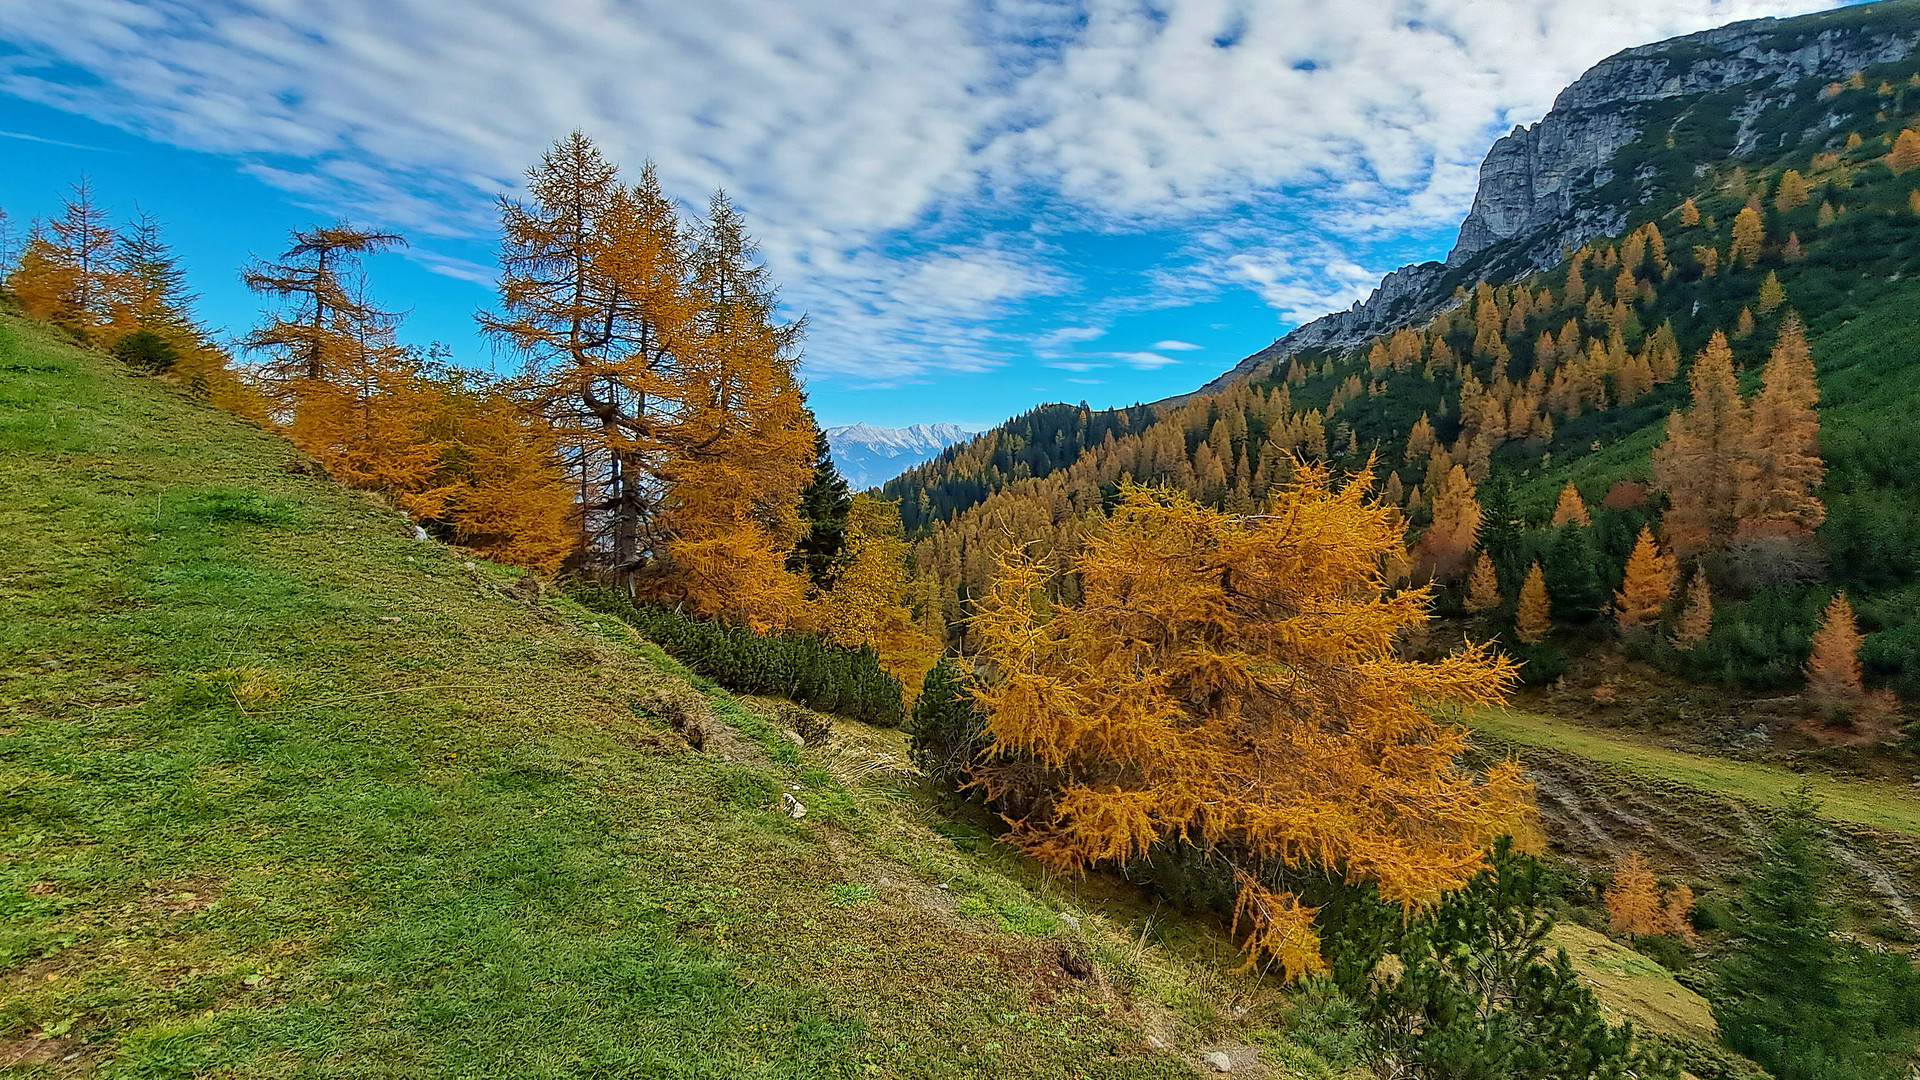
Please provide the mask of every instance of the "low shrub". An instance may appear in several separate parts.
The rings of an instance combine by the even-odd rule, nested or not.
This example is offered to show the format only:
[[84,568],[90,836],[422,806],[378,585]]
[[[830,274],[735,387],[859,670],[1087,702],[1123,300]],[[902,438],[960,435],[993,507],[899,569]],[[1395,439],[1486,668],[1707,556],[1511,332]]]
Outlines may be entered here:
[[695,618],[672,610],[634,605],[618,592],[605,588],[573,587],[568,592],[585,606],[622,618],[680,662],[729,690],[782,696],[811,709],[886,727],[899,727],[904,713],[901,685],[880,667],[872,648],[844,649],[807,634],[760,635],[744,627]]

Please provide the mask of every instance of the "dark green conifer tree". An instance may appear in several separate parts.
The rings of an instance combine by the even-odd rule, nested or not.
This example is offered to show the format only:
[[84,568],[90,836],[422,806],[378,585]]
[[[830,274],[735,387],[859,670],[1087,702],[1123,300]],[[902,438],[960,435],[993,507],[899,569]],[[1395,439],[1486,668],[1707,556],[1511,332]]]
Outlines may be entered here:
[[816,463],[813,479],[800,495],[800,516],[808,523],[808,530],[796,545],[788,560],[788,569],[795,573],[805,573],[817,588],[830,588],[835,577],[837,560],[844,543],[847,518],[851,502],[850,488],[832,461],[830,448],[824,433],[816,433]]
[[1524,581],[1529,562],[1524,544],[1525,523],[1520,513],[1518,502],[1510,477],[1505,472],[1496,472],[1481,485],[1478,495],[1482,513],[1476,544],[1493,562],[1502,595],[1516,598]]
[[1779,1080],[1889,1080],[1909,1074],[1901,1059],[1914,1045],[1915,1028],[1920,1026],[1920,978],[1904,956],[1876,952],[1837,935],[1838,916],[1822,895],[1828,868],[1816,801],[1803,786],[1778,815],[1762,848],[1762,863],[1747,887],[1739,943],[1717,975],[1713,1007],[1727,1044],[1763,1065]]
[[1555,619],[1566,621],[1583,621],[1591,619],[1608,597],[1599,569],[1598,559],[1585,527],[1570,522],[1560,528],[1541,566]]

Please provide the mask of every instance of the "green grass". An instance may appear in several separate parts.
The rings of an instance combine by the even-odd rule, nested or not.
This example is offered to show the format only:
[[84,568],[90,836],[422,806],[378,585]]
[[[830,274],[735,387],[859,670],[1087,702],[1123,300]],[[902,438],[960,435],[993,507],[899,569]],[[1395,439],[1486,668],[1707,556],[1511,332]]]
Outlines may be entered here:
[[[899,789],[842,786],[745,703],[707,686],[707,699],[773,758],[763,766],[723,762],[689,751],[635,708],[650,686],[682,675],[605,618],[560,602],[558,619],[499,596],[506,572],[409,538],[405,520],[375,501],[291,470],[284,442],[11,319],[0,376],[0,603],[0,1060],[31,1076],[155,1077],[1069,1077],[1189,1076],[1179,1058],[1145,1050],[1138,1011],[1154,985],[1114,974],[1079,983],[1052,977],[1051,907],[1075,904],[1110,952],[1134,937],[1125,903],[1077,899],[1004,854],[972,855],[932,831],[933,816]],[[1175,986],[1199,969],[1158,948],[1139,965]],[[773,805],[792,786],[828,812],[793,822]],[[988,895],[996,919],[969,919],[930,899]],[[1218,936],[1193,931],[1195,954],[1222,948]]]
[[1461,718],[1473,729],[1516,744],[1571,755],[1703,791],[1724,795],[1764,807],[1780,806],[1789,793],[1805,783],[1820,798],[1823,814],[1831,820],[1920,837],[1920,799],[1893,785],[1798,773],[1773,766],[1683,753],[1614,738],[1538,714],[1503,708],[1473,710]]

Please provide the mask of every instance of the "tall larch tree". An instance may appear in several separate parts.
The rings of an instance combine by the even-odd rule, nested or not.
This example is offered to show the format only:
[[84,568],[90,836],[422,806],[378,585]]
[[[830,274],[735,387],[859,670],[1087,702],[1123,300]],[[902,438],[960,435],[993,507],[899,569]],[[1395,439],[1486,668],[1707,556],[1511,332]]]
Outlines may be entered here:
[[1762,374],[1762,388],[1751,405],[1746,446],[1738,465],[1737,539],[1747,541],[1762,537],[1783,537],[1800,540],[1810,537],[1825,518],[1825,507],[1815,493],[1824,478],[1824,464],[1819,447],[1818,388],[1813,360],[1799,316],[1789,311],[1783,318],[1777,340]]
[[1497,609],[1503,601],[1500,594],[1498,575],[1493,561],[1483,550],[1476,560],[1468,581],[1468,588],[1464,603],[1468,611],[1479,613]]
[[[651,201],[644,207],[619,183],[617,167],[578,129],[555,143],[527,173],[527,203],[501,198],[501,312],[480,314],[482,329],[526,358],[530,384],[575,456],[572,465],[578,487],[578,551],[630,574],[642,563],[642,518],[650,516],[660,496],[656,381],[670,376],[654,368],[668,367],[690,316],[684,285],[685,246],[677,219]],[[639,282],[651,278],[661,288],[641,297]]]
[[1670,505],[1662,523],[1675,554],[1683,559],[1703,551],[1723,549],[1731,542],[1737,525],[1741,463],[1748,448],[1749,411],[1739,393],[1727,337],[1716,331],[1688,374],[1693,405],[1689,411],[1671,413],[1666,426],[1666,438],[1652,453],[1655,486],[1668,494]]
[[279,262],[254,264],[243,271],[242,280],[250,290],[289,303],[250,333],[243,342],[248,350],[266,354],[260,374],[281,399],[294,399],[322,384],[340,386],[363,382],[368,375],[374,352],[391,339],[397,317],[369,300],[359,269],[362,257],[406,245],[398,234],[340,223],[295,231]]
[[813,477],[816,430],[797,379],[798,345],[805,323],[779,321],[776,292],[742,219],[723,192],[715,194],[693,255],[694,334],[681,354],[678,410],[662,470],[668,481],[660,517],[664,564],[650,568],[648,584],[664,597],[685,600],[697,611],[763,627],[785,626],[801,615],[804,580],[786,570],[785,558],[806,530],[798,511],[799,494]]
[[1537,560],[1529,569],[1520,593],[1516,613],[1516,635],[1526,644],[1536,644],[1544,640],[1551,631],[1550,601],[1541,564]]
[[1431,488],[1431,523],[1416,547],[1416,561],[1432,580],[1447,582],[1458,581],[1466,571],[1480,523],[1481,513],[1474,486],[1463,466],[1455,465],[1429,484]]
[[343,223],[295,231],[279,263],[256,263],[242,272],[246,286],[278,303],[243,341],[245,349],[263,357],[253,370],[270,404],[273,418],[293,442],[348,485],[392,491],[403,507],[416,516],[435,516],[444,510],[445,486],[434,481],[444,443],[431,431],[437,390],[416,371],[418,365],[394,340],[398,317],[372,301],[359,264],[364,255],[404,244],[400,236]]
[[1710,583],[1704,571],[1696,568],[1688,582],[1681,611],[1676,623],[1673,638],[1673,645],[1678,651],[1689,652],[1707,639],[1712,629],[1713,612]]
[[1559,493],[1551,521],[1552,525],[1556,528],[1569,524],[1584,526],[1591,526],[1591,518],[1584,501],[1570,480],[1563,487]]
[[1610,927],[1614,932],[1636,937],[1662,933],[1666,924],[1658,891],[1657,881],[1643,854],[1636,849],[1627,851],[1616,863],[1612,880],[1604,892],[1604,900],[1608,910]]
[[1813,637],[1805,670],[1808,699],[1824,711],[1845,710],[1857,704],[1866,696],[1858,654],[1862,638],[1857,628],[1855,614],[1845,594],[1835,593],[1823,613],[1822,624]]
[[1692,198],[1686,198],[1680,208],[1679,216],[1680,224],[1684,227],[1697,226],[1700,222],[1700,216],[1697,206]]
[[1528,812],[1526,788],[1515,765],[1498,765],[1479,780],[1455,763],[1466,746],[1464,731],[1435,719],[1430,702],[1497,703],[1514,680],[1512,663],[1476,646],[1433,664],[1399,660],[1394,639],[1425,624],[1428,592],[1395,589],[1384,570],[1403,552],[1401,515],[1371,497],[1365,479],[1333,488],[1324,469],[1304,465],[1259,517],[1230,517],[1174,492],[1125,486],[1111,520],[1070,562],[1085,588],[1078,606],[1046,601],[1049,571],[1015,552],[1006,558],[972,630],[994,676],[977,689],[993,742],[977,775],[988,798],[1012,822],[1008,839],[1049,867],[1070,871],[1137,861],[1162,845],[1185,845],[1226,861],[1236,882],[1235,924],[1251,961],[1273,961],[1286,977],[1324,970],[1312,909],[1283,884],[1283,873],[1328,874],[1374,884],[1385,900],[1412,908],[1432,901],[1482,870],[1495,837],[1513,832]]
[[1671,597],[1676,567],[1674,559],[1660,550],[1650,527],[1643,526],[1627,561],[1621,590],[1614,595],[1614,610],[1616,625],[1622,633],[1632,632],[1658,621],[1665,605]]
[[1764,238],[1764,228],[1759,211],[1749,204],[1737,214],[1733,225],[1731,244],[1728,254],[1728,262],[1734,266],[1750,266],[1758,260]]

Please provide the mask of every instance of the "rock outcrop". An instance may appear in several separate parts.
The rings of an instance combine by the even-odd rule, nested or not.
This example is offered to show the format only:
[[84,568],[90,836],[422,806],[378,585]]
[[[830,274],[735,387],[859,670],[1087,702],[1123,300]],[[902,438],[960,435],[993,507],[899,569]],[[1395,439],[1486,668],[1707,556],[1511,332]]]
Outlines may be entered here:
[[1498,259],[1510,273],[1554,266],[1567,248],[1623,229],[1629,205],[1594,197],[1615,179],[1614,162],[1620,151],[1646,134],[1647,112],[1658,102],[1744,90],[1744,100],[1727,107],[1738,126],[1731,151],[1741,156],[1757,149],[1756,119],[1768,108],[1791,103],[1807,80],[1838,81],[1872,65],[1901,60],[1920,45],[1920,4],[1894,2],[1786,20],[1760,19],[1628,49],[1600,62],[1561,92],[1546,116],[1497,140],[1483,161],[1475,198],[1447,260],[1410,265],[1390,273],[1364,302],[1301,325],[1195,392],[1205,394],[1306,349],[1349,349],[1380,333],[1426,320],[1454,303],[1454,287],[1476,280],[1476,273]]
[[[1912,52],[1918,36],[1865,24],[1795,33],[1789,25],[1769,17],[1622,51],[1598,64],[1561,92],[1547,116],[1531,127],[1519,127],[1495,143],[1482,164],[1475,200],[1446,264],[1454,267],[1498,243],[1524,237],[1556,260],[1560,248],[1618,228],[1623,215],[1618,207],[1582,214],[1581,199],[1614,178],[1609,166],[1615,155],[1642,134],[1636,104],[1748,88],[1748,102],[1765,105],[1770,92],[1788,93],[1805,78],[1840,80],[1871,65],[1899,60]],[[1758,109],[1741,118],[1746,130]]]

